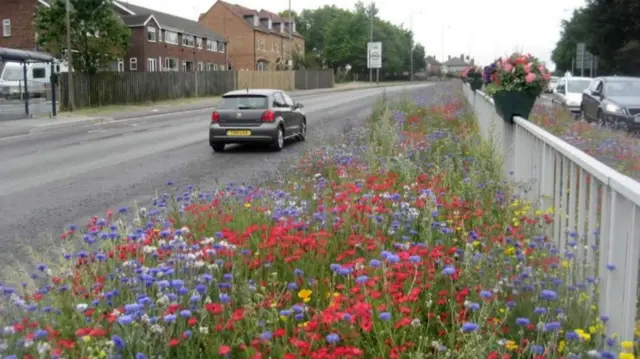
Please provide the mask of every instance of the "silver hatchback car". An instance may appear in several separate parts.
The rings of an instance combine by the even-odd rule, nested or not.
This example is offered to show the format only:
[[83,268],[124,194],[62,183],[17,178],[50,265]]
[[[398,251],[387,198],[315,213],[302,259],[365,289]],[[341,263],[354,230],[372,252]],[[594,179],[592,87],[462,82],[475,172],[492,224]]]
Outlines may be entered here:
[[295,138],[302,140],[306,139],[307,123],[306,116],[302,110],[303,105],[295,102],[283,90],[269,89],[247,89],[229,92],[222,96],[222,100],[212,113],[209,134],[209,143],[215,152],[222,152],[227,144],[242,143],[262,143],[269,144],[276,151],[282,150],[285,140]]

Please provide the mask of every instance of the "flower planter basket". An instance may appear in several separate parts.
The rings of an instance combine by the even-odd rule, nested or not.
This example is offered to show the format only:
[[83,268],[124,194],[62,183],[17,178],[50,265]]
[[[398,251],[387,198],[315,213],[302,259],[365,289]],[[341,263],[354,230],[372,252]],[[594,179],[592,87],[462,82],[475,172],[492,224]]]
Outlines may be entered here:
[[515,91],[498,91],[493,96],[496,112],[505,122],[513,123],[513,116],[519,116],[528,119],[536,100],[536,97],[526,93]]
[[482,79],[478,78],[479,79],[470,79],[468,82],[471,88],[474,92],[480,89],[481,89],[482,85],[483,84]]

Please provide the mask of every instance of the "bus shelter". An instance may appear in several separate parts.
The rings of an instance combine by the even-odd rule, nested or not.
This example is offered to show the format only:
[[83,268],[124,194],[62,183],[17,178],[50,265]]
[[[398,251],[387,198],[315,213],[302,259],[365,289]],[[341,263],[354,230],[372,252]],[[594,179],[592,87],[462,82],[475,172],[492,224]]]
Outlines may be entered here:
[[23,69],[24,91],[25,95],[24,97],[25,113],[28,117],[30,116],[29,103],[28,68],[29,63],[46,63],[51,65],[51,75],[50,79],[52,102],[52,114],[55,119],[57,109],[56,90],[55,68],[54,57],[46,53],[41,52],[13,49],[0,47],[0,62],[16,62],[21,64]]

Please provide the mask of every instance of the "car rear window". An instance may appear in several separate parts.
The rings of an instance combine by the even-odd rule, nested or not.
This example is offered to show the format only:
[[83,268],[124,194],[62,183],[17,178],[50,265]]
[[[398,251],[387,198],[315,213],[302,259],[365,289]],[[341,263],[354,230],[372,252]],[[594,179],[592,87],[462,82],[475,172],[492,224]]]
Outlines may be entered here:
[[234,95],[232,96],[224,96],[218,107],[220,109],[268,109],[268,97],[261,95]]

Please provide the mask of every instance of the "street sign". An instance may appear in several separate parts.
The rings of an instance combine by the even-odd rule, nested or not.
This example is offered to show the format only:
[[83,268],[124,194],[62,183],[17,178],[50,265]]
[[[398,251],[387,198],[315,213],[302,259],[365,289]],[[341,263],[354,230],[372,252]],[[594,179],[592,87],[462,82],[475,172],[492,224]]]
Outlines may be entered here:
[[594,57],[591,53],[587,51],[585,43],[578,43],[576,49],[576,58],[575,65],[576,69],[592,69],[594,62]]
[[382,42],[368,42],[367,47],[367,67],[371,69],[378,69],[382,68]]

